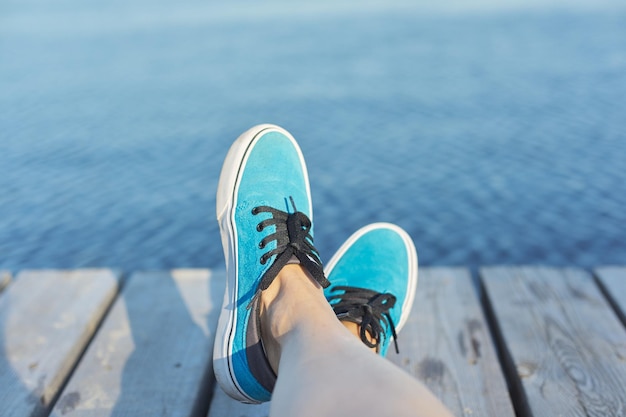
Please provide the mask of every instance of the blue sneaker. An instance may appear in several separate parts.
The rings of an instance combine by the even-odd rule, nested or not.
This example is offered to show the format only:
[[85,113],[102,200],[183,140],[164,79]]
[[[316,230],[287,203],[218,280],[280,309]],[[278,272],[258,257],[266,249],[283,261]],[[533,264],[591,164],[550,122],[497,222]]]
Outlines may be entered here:
[[217,214],[225,256],[227,281],[225,295],[216,333],[213,362],[216,379],[224,391],[237,400],[248,403],[258,403],[270,400],[276,377],[267,359],[260,335],[259,302],[261,292],[268,288],[280,270],[288,263],[299,263],[324,287],[328,286],[317,251],[313,245],[312,208],[308,176],[301,150],[291,135],[280,127],[271,125],[259,125],[243,133],[230,148],[221,171],[216,198]]
[[341,247],[326,266],[325,273],[332,286],[325,289],[325,295],[339,319],[353,322],[360,325],[360,338],[370,348],[375,348],[381,356],[385,356],[392,337],[398,353],[397,334],[407,321],[413,303],[418,275],[418,262],[415,247],[409,235],[399,227],[388,223],[375,223],[362,228],[352,235]]

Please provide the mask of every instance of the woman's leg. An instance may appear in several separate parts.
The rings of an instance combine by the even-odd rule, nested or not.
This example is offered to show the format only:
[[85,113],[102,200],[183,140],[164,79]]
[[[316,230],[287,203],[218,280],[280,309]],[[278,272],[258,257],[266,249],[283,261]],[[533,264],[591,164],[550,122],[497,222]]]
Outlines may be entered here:
[[451,416],[450,412],[435,398],[425,386],[387,360],[371,351],[338,320],[320,288],[299,265],[286,265],[268,289],[263,292],[261,298],[261,327],[264,343],[270,363],[278,375],[272,398],[271,411],[272,416],[398,416]]

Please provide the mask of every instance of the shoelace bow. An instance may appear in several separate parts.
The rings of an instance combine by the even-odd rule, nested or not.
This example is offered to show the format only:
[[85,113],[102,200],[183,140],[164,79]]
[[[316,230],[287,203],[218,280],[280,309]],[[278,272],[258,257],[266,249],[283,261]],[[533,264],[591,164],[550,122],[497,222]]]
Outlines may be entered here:
[[263,254],[260,259],[260,263],[264,265],[275,255],[275,260],[262,277],[256,292],[248,307],[250,307],[263,290],[267,289],[281,270],[294,255],[300,263],[323,288],[329,287],[330,283],[325,277],[322,264],[317,250],[313,244],[313,238],[310,233],[312,225],[311,221],[304,213],[297,211],[293,198],[289,197],[293,209],[293,213],[282,211],[269,206],[260,206],[252,208],[252,214],[257,215],[264,212],[269,212],[273,216],[261,221],[257,226],[257,231],[262,232],[267,226],[275,226],[275,231],[262,239],[258,245],[261,250],[274,240],[277,247]]
[[[378,350],[384,333],[384,329],[383,325],[387,325],[391,330],[393,337],[396,353],[399,353],[395,326],[391,317],[388,311],[395,305],[396,297],[389,293],[380,293],[367,289],[348,286],[336,286],[331,291],[340,293],[331,295],[328,299],[332,306],[335,313],[339,319],[353,322],[360,325],[360,338],[367,346]],[[370,342],[367,336],[368,331],[375,343]]]

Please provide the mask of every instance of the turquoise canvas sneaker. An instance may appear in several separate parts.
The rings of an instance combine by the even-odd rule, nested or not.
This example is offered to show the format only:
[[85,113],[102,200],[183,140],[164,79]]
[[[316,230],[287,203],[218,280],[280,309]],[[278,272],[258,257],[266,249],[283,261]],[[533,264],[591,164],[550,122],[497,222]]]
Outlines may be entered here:
[[413,304],[418,274],[418,262],[415,247],[409,235],[399,227],[388,223],[375,223],[362,228],[353,234],[341,247],[326,266],[325,273],[332,286],[325,289],[325,295],[339,319],[359,323],[361,340],[370,348],[376,348],[377,352],[385,356],[392,337],[397,351],[397,334],[405,324]]
[[216,200],[217,214],[225,257],[227,278],[225,295],[216,333],[213,362],[216,379],[224,391],[232,397],[243,402],[258,403],[270,400],[276,377],[267,359],[260,335],[259,302],[261,292],[268,288],[280,270],[288,263],[300,263],[323,288],[328,286],[317,251],[313,245],[312,208],[308,176],[301,150],[292,136],[281,127],[270,125],[259,125],[245,132],[233,143],[226,157],[220,176]]

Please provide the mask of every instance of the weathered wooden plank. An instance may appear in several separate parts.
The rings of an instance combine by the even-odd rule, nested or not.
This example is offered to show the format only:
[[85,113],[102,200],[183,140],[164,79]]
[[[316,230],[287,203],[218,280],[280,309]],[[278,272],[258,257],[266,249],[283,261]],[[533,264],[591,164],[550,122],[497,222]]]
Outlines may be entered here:
[[131,276],[54,408],[52,415],[57,417],[98,416],[166,416],[173,417],[206,416],[212,389],[212,353],[215,327],[223,296],[225,280],[223,271],[215,274],[207,269],[136,273]]
[[614,307],[623,324],[626,326],[626,267],[605,267],[596,269],[595,273],[602,288],[605,293]]
[[499,333],[506,362],[520,415],[541,416],[626,416],[626,332],[594,281],[591,275],[581,270],[528,267],[513,268],[496,267],[481,269],[482,280]]
[[0,388],[0,414],[4,417],[36,417],[46,415],[51,405],[102,318],[117,292],[119,275],[109,270],[96,270],[54,271],[23,271],[0,297]]
[[515,416],[490,333],[468,270],[459,268],[422,268],[420,273],[417,291],[410,317],[398,338],[400,355],[390,348],[387,357],[426,384],[456,416]]
[[11,275],[8,271],[4,271],[0,270],[0,292],[2,292],[6,286],[10,283],[11,279]]

